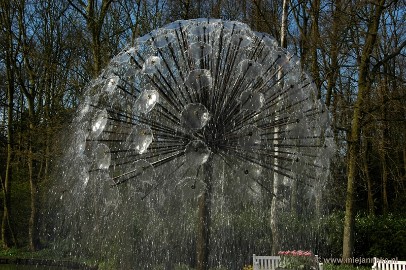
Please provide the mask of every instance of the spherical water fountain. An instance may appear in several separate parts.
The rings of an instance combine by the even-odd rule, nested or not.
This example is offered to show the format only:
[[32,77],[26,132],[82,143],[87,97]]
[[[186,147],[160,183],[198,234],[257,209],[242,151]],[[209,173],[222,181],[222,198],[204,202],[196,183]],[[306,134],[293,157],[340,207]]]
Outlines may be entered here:
[[311,79],[301,68],[297,57],[278,47],[277,42],[267,34],[252,31],[243,23],[209,19],[196,19],[174,22],[141,37],[115,57],[99,77],[88,87],[73,126],[73,135],[68,152],[60,168],[61,176],[52,191],[54,195],[49,213],[55,222],[52,233],[47,233],[55,242],[55,248],[64,250],[68,256],[85,256],[118,265],[124,269],[155,269],[157,264],[172,270],[175,263],[191,264],[201,269],[223,264],[234,270],[234,264],[227,264],[224,258],[234,250],[225,239],[217,240],[210,234],[214,217],[226,220],[227,212],[227,199],[231,197],[248,196],[254,200],[262,196],[273,197],[272,186],[277,176],[286,184],[298,182],[312,190],[324,181],[329,169],[329,160],[334,151],[327,109],[317,97],[316,89]]

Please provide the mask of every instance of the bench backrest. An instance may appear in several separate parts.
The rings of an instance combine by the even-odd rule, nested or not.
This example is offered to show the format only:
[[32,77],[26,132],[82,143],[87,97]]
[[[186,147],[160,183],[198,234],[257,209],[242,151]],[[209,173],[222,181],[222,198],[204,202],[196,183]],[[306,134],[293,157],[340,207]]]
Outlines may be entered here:
[[374,258],[374,263],[372,267],[372,269],[379,270],[406,270],[406,261],[389,260],[377,259],[379,258]]
[[280,256],[256,256],[254,253],[253,258],[253,270],[275,270],[279,265],[280,260]]
[[[280,256],[257,256],[253,253],[253,270],[277,270],[275,269],[279,267],[279,265],[281,258]],[[323,263],[319,263],[317,264],[318,270],[323,270]],[[385,270],[406,270],[406,269],[382,269]],[[318,257],[316,254],[315,257],[316,262],[318,262]]]

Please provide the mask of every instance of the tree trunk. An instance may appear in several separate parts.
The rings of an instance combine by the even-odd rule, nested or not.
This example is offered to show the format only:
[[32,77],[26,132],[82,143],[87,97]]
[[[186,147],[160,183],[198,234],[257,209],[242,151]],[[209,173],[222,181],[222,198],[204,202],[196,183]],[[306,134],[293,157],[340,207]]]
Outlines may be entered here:
[[365,139],[364,137],[364,141],[363,146],[364,144],[362,163],[363,161],[363,169],[367,186],[367,192],[368,212],[369,216],[374,216],[375,214],[375,208],[374,203],[372,186],[372,182],[369,171],[369,157],[370,153],[369,148],[369,142],[366,137]]
[[[287,27],[288,1],[284,0],[283,3],[281,27],[281,47],[286,48],[287,48]],[[298,184],[296,181],[292,181],[290,201],[291,207],[290,211],[293,216],[297,216],[297,209],[298,199],[297,201]],[[273,179],[277,179],[280,175],[275,174]],[[278,188],[274,186],[274,192],[278,192]],[[277,197],[273,197],[273,201],[277,201]],[[278,185],[279,185],[279,181],[274,181]],[[274,254],[279,251],[274,250],[273,253]],[[275,162],[277,162],[277,159],[275,159]],[[281,77],[281,75],[278,76]],[[276,211],[276,209],[273,210]],[[273,214],[276,215],[276,213]],[[276,194],[278,193],[273,193]]]
[[[13,158],[13,131],[13,115],[14,101],[13,97],[14,93],[14,82],[12,72],[7,67],[7,78],[8,82],[7,89],[8,102],[7,117],[7,153],[6,162],[5,177],[3,182],[2,180],[3,198],[3,212],[1,234],[2,243],[4,248],[8,248],[12,244],[16,244],[14,238],[13,232],[10,223],[10,214],[11,210],[10,201],[10,190],[12,175],[12,169],[11,165]],[[9,65],[6,66],[10,67]]]
[[[270,222],[272,234],[272,254],[276,254],[279,251],[281,242],[278,226],[278,222],[279,216],[278,218],[279,192],[279,187],[281,179],[279,174],[275,172],[273,175],[273,194],[275,195],[272,200],[271,207],[271,220]],[[283,0],[283,8],[281,22],[281,37],[280,41],[282,47],[287,48],[287,21],[288,9],[289,5],[288,4],[288,0]],[[277,151],[278,153],[278,126],[275,129],[274,141],[275,145],[275,154],[274,163],[276,167],[278,164]],[[282,77],[282,73],[280,71],[278,74],[278,79]],[[291,184],[295,185],[298,184],[294,182]]]
[[31,211],[30,213],[28,233],[29,246],[31,251],[35,251],[39,248],[39,243],[37,229],[37,185],[36,180],[34,176],[34,169],[35,165],[34,154],[33,148],[32,141],[35,123],[34,118],[35,117],[34,100],[33,98],[28,98],[29,122],[29,130],[28,141],[29,145],[28,152],[28,172],[30,188],[30,207]]
[[290,201],[291,207],[290,209],[292,216],[297,217],[298,203],[298,185],[297,181],[293,181],[291,189],[291,196]]
[[382,210],[384,215],[388,214],[389,203],[388,202],[388,194],[387,190],[388,180],[388,168],[386,158],[385,150],[383,145],[381,145],[380,153],[381,168],[382,170],[381,175],[382,173]]
[[326,101],[326,105],[328,109],[331,104],[331,100],[333,93],[333,89],[335,88],[337,79],[339,72],[338,56],[339,52],[339,48],[338,43],[340,22],[339,19],[341,15],[341,1],[337,0],[334,5],[334,9],[332,17],[333,17],[331,39],[332,40],[330,48],[330,56],[331,62],[327,78]]
[[203,192],[199,197],[198,204],[199,209],[198,214],[198,229],[196,253],[197,257],[197,270],[208,270],[209,268],[210,237],[211,227],[211,214],[212,194],[213,172],[213,160],[210,156],[209,159],[203,166],[203,173],[205,188]]
[[287,0],[283,0],[283,6],[281,22],[281,37],[280,41],[281,43],[281,47],[286,48],[287,48],[287,33],[288,15],[289,1]]
[[[388,190],[387,192],[389,170],[387,160],[387,151],[388,145],[387,141],[389,136],[387,113],[387,107],[384,105],[381,108],[381,116],[383,121],[382,124],[382,136],[381,140],[379,144],[379,151],[381,164],[382,174],[382,210],[384,215],[388,214],[389,203],[388,202]],[[385,104],[389,101],[387,95],[388,79],[386,75],[383,79],[383,84],[380,88],[381,94],[381,104]],[[384,66],[384,74],[389,74],[389,69],[385,63]]]
[[404,173],[403,175],[405,181],[406,179],[406,146],[404,146],[403,149],[403,166]]
[[366,39],[362,51],[358,74],[358,90],[357,99],[355,103],[352,118],[352,122],[349,139],[348,160],[347,192],[345,210],[344,230],[343,237],[343,249],[342,258],[344,263],[349,262],[349,258],[351,258],[353,254],[353,241],[355,217],[355,199],[356,185],[355,183],[357,175],[357,163],[359,144],[361,129],[361,119],[364,99],[369,90],[370,82],[368,82],[368,75],[370,63],[370,56],[372,53],[376,43],[380,18],[384,9],[385,0],[379,0],[372,12],[368,25],[368,29]]
[[311,19],[312,17],[311,32],[311,73],[317,89],[317,98],[321,100],[321,93],[322,81],[320,78],[320,72],[318,60],[318,56],[317,51],[319,47],[319,36],[320,36],[318,23],[319,25],[320,2],[320,0],[313,0],[311,4]]
[[300,48],[301,66],[301,67],[304,71],[306,67],[305,64],[307,61],[308,52],[309,48],[308,39],[308,24],[309,18],[306,9],[306,3],[304,0],[302,3],[298,4],[300,10],[298,11],[302,13],[299,15],[303,18],[303,23],[300,27],[300,22],[299,18],[297,19],[296,20],[300,30],[299,39]]
[[14,235],[10,222],[11,212],[10,192],[11,188],[12,174],[13,148],[14,143],[13,120],[15,81],[15,75],[12,62],[13,62],[14,52],[11,10],[10,2],[6,1],[2,1],[0,5],[1,10],[0,14],[1,24],[7,34],[3,37],[5,41],[4,45],[6,74],[7,96],[7,145],[6,162],[4,180],[0,179],[2,183],[3,199],[3,213],[1,229],[1,238],[4,249],[17,244]]
[[[211,2],[212,8],[211,13],[213,18],[221,18],[221,12],[222,0],[217,0],[219,1],[215,1],[216,3]],[[245,15],[244,13],[244,19],[245,17],[246,13]]]

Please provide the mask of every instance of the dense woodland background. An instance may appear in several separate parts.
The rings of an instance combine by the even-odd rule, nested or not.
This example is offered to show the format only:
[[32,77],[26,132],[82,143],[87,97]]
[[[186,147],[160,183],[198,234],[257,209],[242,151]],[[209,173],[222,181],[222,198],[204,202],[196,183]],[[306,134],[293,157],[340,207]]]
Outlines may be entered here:
[[310,72],[319,91],[319,96],[330,108],[335,138],[338,148],[323,199],[324,252],[325,256],[393,256],[406,259],[406,88],[405,80],[406,64],[406,0],[398,0],[162,0],[58,0],[0,0],[0,125],[1,229],[1,243],[4,249],[12,247],[27,247],[34,251],[45,245],[38,234],[38,222],[47,188],[52,181],[51,173],[54,162],[62,155],[63,143],[56,143],[62,132],[67,131],[86,85],[101,72],[111,58],[142,35],[175,20],[204,17],[243,21],[254,30],[269,33],[280,41],[282,36],[283,6],[287,9],[287,31],[285,48],[301,57],[302,67]]

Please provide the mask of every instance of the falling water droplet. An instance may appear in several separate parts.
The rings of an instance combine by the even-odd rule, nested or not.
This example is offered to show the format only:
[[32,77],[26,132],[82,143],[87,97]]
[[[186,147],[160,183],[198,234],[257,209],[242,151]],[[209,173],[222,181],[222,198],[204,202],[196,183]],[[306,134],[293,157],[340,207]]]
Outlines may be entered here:
[[146,74],[151,75],[155,74],[159,68],[161,64],[161,60],[159,57],[155,56],[150,56],[145,62],[143,65],[142,72]]
[[254,78],[258,77],[262,75],[262,66],[261,64],[249,59],[245,59],[240,62],[238,67],[242,77],[243,75],[246,80],[251,80]]
[[162,32],[162,33],[157,34],[156,38],[154,38],[155,46],[158,48],[162,48],[166,46],[171,43],[171,42],[175,40],[175,36],[174,34],[169,32],[169,33]]
[[141,113],[146,114],[151,111],[154,107],[159,101],[159,95],[158,91],[151,89],[143,91],[135,102],[134,107],[134,111],[137,115],[137,113]]
[[91,101],[90,97],[86,97],[84,101],[79,105],[79,117],[78,117],[80,121],[90,110],[90,105]]
[[188,23],[187,21],[183,20],[177,20],[177,21],[170,23],[163,27],[164,29],[171,30],[178,29],[182,27],[184,25]]
[[196,198],[203,190],[205,185],[204,184],[199,178],[193,177],[185,177],[181,179],[175,184],[175,186],[173,192],[179,194],[181,194],[182,199],[185,200],[192,198]]
[[192,58],[196,59],[200,59],[205,57],[209,55],[211,52],[211,47],[209,44],[202,42],[195,42],[197,43],[192,43],[189,48],[189,54]]
[[82,168],[81,178],[83,182],[83,187],[86,187],[88,183],[90,177],[88,169],[85,167]]
[[86,141],[87,135],[84,131],[80,130],[81,131],[78,131],[76,136],[75,137],[76,141],[76,145],[78,153],[78,154],[82,155],[84,152],[86,148]]
[[264,94],[260,93],[256,92],[257,93],[251,93],[253,92],[249,90],[245,90],[247,91],[242,92],[240,98],[241,105],[241,109],[245,110],[260,111],[263,106],[265,102]]
[[212,78],[210,74],[210,71],[205,69],[195,69],[190,72],[185,82],[186,86],[187,86],[195,91],[199,91],[204,88],[209,87],[212,85]]
[[153,139],[153,134],[151,128],[147,126],[135,125],[137,126],[134,126],[131,132],[127,138],[126,142],[129,149],[134,150],[139,154],[142,154],[146,152]]
[[252,39],[249,37],[245,35],[237,34],[235,34],[231,36],[231,45],[232,43],[235,47],[242,48],[249,46],[252,43]]
[[108,114],[106,110],[107,109],[105,109],[97,111],[93,120],[91,129],[93,137],[97,137],[102,133],[106,126],[108,118]]
[[210,149],[207,146],[203,141],[199,140],[195,140],[188,143],[185,150],[185,161],[188,165],[193,166],[199,166],[207,162],[208,159],[211,153]]
[[210,115],[206,107],[203,105],[199,103],[192,103],[187,105],[181,114],[181,119],[182,123],[186,128],[194,130],[198,130],[203,128],[207,123],[210,119]]
[[204,24],[191,25],[188,29],[191,36],[201,36],[209,34],[213,31],[214,31],[214,28],[212,24],[208,24],[204,23]]
[[97,168],[100,169],[108,169],[110,165],[111,161],[111,155],[110,150],[108,146],[104,144],[99,144],[94,151],[94,158],[96,165]]
[[[131,163],[127,165],[129,167],[127,172],[120,176],[118,181],[120,181],[128,183],[132,192],[136,194],[142,198],[149,194],[149,193],[153,191],[157,184],[156,179],[156,173],[155,169],[147,160],[142,159]],[[112,179],[116,182],[115,178]]]
[[119,84],[120,78],[119,76],[112,76],[106,80],[106,83],[103,89],[104,89],[104,91],[110,94],[114,92]]
[[260,129],[255,126],[251,125],[250,125],[243,127],[238,133],[239,139],[239,143],[241,147],[247,150],[252,150],[257,148],[261,143],[261,133]]

